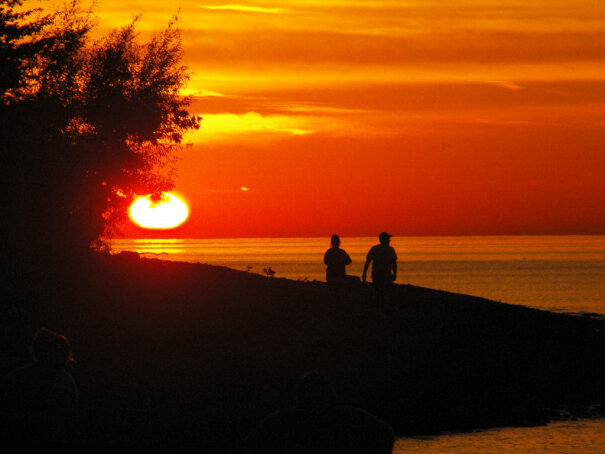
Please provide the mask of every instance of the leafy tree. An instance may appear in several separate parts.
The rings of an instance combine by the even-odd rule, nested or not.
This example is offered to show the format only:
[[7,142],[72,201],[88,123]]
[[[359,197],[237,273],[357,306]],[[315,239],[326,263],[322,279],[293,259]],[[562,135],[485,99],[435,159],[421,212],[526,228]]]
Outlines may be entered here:
[[60,12],[48,13],[38,10],[20,11],[23,0],[0,0],[0,144],[2,148],[5,214],[3,242],[8,250],[15,246],[20,249],[25,245],[37,253],[84,250],[115,227],[136,194],[158,194],[171,189],[176,153],[182,147],[184,132],[199,127],[200,118],[187,111],[191,100],[179,94],[187,79],[186,68],[180,64],[182,53],[176,19],[169,23],[166,29],[143,43],[138,42],[135,30],[136,21],[97,41],[91,41],[90,33],[94,26],[94,15],[89,11],[81,11],[76,1]]

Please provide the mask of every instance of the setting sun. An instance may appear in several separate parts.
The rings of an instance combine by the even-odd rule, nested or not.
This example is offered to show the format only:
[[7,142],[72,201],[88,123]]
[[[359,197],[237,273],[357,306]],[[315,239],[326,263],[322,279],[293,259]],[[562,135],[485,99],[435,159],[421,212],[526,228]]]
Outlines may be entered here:
[[151,229],[170,229],[178,227],[187,219],[189,212],[187,205],[179,198],[175,195],[170,193],[165,193],[160,201],[156,203],[151,200],[149,196],[141,197],[137,198],[130,207],[129,213],[130,217],[134,223],[141,227]]

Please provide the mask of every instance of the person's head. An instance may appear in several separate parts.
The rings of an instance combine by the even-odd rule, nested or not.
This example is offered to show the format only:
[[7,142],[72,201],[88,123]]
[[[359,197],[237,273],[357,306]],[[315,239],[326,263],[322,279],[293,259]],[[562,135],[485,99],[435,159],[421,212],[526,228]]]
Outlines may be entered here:
[[74,361],[73,355],[69,341],[66,337],[45,328],[41,328],[34,340],[32,346],[32,351],[36,362],[47,367],[56,368],[62,368],[66,366],[69,361]]
[[390,238],[393,236],[386,232],[382,232],[379,236],[379,240],[381,244],[389,244],[390,242]]
[[335,247],[338,247],[340,244],[340,239],[338,235],[337,234],[333,234],[331,237],[331,245]]
[[316,371],[312,371],[305,374],[299,382],[297,396],[298,404],[301,408],[310,409],[317,409],[330,407],[335,404],[336,398],[334,390],[330,381],[323,375]]

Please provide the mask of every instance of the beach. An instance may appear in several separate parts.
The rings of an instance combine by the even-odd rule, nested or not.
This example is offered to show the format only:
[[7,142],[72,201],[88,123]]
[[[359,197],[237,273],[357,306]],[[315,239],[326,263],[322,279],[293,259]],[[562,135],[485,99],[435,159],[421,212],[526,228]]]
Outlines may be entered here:
[[12,304],[5,308],[2,363],[5,371],[26,361],[28,343],[37,326],[45,326],[65,334],[71,340],[77,362],[71,371],[80,388],[85,442],[94,445],[237,453],[246,434],[268,413],[293,405],[296,384],[304,372],[317,369],[331,379],[341,402],[363,408],[389,423],[398,437],[494,427],[542,424],[560,416],[562,410],[579,417],[601,417],[605,380],[602,362],[605,352],[604,322],[594,318],[560,314],[409,285],[395,285],[388,306],[376,307],[371,284],[353,283],[336,303],[324,283],[273,278],[222,267],[148,259],[127,253],[114,256],[106,255],[51,268],[30,268],[26,280],[18,268],[13,269]]

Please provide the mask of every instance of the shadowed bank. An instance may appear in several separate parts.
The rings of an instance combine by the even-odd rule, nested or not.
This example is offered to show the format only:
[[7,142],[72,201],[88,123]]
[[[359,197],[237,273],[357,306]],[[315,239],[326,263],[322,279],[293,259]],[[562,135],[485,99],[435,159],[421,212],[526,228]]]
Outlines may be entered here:
[[591,405],[603,402],[605,381],[602,359],[605,355],[605,333],[602,321],[547,312],[413,286],[393,285],[389,313],[376,309],[370,284],[355,283],[344,291],[344,310],[336,321],[331,316],[331,296],[327,284],[264,277],[221,267],[140,259],[133,253],[113,257],[103,256],[49,269],[42,263],[38,271],[29,265],[27,275],[17,268],[8,271],[10,304],[2,309],[2,373],[24,363],[31,335],[42,325],[67,335],[79,361],[71,370],[80,391],[83,443],[90,445],[238,452],[246,435],[268,414],[295,404],[296,386],[303,373],[318,369],[334,384],[339,404],[362,408],[390,424],[398,436],[508,425],[539,424],[557,416],[560,409],[590,417]]

